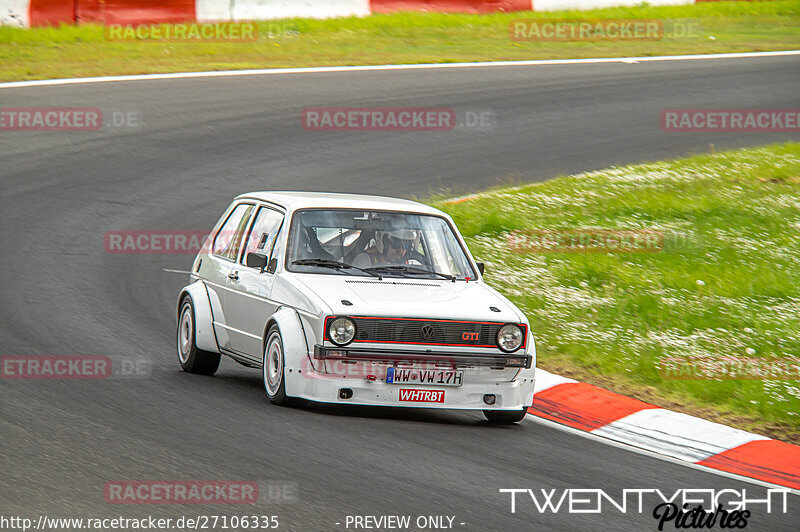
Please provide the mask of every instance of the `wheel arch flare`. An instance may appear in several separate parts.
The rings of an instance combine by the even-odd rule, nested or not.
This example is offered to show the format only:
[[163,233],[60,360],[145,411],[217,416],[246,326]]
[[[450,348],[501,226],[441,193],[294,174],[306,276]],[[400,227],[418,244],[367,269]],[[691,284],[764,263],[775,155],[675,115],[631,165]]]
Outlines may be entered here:
[[213,315],[207,289],[205,285],[202,281],[198,280],[187,286],[182,289],[178,298],[176,308],[176,314],[178,319],[180,319],[181,307],[182,302],[186,296],[190,297],[194,308],[195,334],[195,341],[197,348],[207,351],[215,352],[219,352],[219,348],[215,334],[213,324]]
[[285,390],[288,397],[297,396],[301,391],[295,387],[295,379],[289,377],[313,370],[309,353],[304,327],[296,310],[289,307],[281,307],[268,319],[265,325],[262,342],[262,353],[266,347],[267,335],[269,330],[273,325],[277,325],[280,333],[283,346]]

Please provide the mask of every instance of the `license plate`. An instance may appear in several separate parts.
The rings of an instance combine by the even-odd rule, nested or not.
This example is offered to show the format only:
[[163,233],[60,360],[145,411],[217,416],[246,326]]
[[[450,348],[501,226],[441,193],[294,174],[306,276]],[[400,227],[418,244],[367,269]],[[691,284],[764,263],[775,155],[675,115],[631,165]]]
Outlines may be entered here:
[[444,386],[461,386],[463,382],[463,371],[451,370],[442,370],[402,368],[387,367],[386,384],[408,384],[421,385]]
[[402,402],[419,402],[444,403],[445,390],[415,389],[406,389],[400,388],[398,399]]

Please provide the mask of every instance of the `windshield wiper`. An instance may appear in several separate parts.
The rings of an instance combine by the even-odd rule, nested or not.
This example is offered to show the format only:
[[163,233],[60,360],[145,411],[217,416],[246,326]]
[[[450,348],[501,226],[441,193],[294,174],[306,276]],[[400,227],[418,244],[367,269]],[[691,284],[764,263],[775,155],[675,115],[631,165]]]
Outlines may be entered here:
[[381,281],[383,276],[376,272],[370,271],[370,269],[366,269],[347,264],[342,262],[329,259],[313,258],[307,259],[300,259],[292,262],[293,265],[298,265],[313,266],[333,268],[338,270],[347,269],[355,269],[366,273],[371,276],[376,277]]
[[425,274],[434,275],[455,282],[456,277],[451,275],[413,266],[403,265],[386,265],[384,266],[378,266],[365,269],[365,271],[392,273],[421,274]]

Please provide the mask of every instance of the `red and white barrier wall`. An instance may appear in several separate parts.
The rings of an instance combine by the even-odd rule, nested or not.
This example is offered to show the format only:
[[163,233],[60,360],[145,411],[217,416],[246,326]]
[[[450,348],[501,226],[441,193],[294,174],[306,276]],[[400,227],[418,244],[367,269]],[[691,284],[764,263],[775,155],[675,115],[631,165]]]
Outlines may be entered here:
[[0,24],[30,27],[82,23],[133,24],[168,22],[184,22],[196,19],[196,0],[0,0]]
[[[629,6],[641,4],[643,0],[371,0],[371,13],[388,13],[400,11],[429,11],[463,13],[485,13],[497,11],[548,11],[570,9],[588,9],[617,6]],[[649,0],[649,5],[674,5],[695,3],[696,0]]]
[[259,20],[295,17],[308,18],[326,18],[350,16],[365,16],[371,13],[369,0],[237,0],[233,3],[226,0],[196,0],[196,19],[202,21],[233,20]]
[[[0,0],[0,24],[24,27],[82,23],[135,24],[166,22],[245,20],[262,20],[294,17],[313,18],[325,18],[351,16],[364,16],[374,13],[388,13],[400,11],[428,11],[462,13],[476,13],[526,11],[547,11],[569,9],[586,9],[639,4],[642,0],[237,0],[233,3],[229,0]],[[649,0],[650,5],[674,5],[716,0]]]

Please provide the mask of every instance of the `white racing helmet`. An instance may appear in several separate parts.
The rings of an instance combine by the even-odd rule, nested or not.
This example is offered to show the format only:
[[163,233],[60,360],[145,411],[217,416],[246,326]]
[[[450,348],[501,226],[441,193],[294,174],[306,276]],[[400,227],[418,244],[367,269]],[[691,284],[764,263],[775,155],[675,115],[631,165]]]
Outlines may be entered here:
[[403,228],[405,229],[397,229],[389,231],[378,231],[376,234],[376,246],[378,251],[383,254],[387,244],[396,249],[401,247],[406,251],[413,248],[418,243],[420,235],[418,230]]

